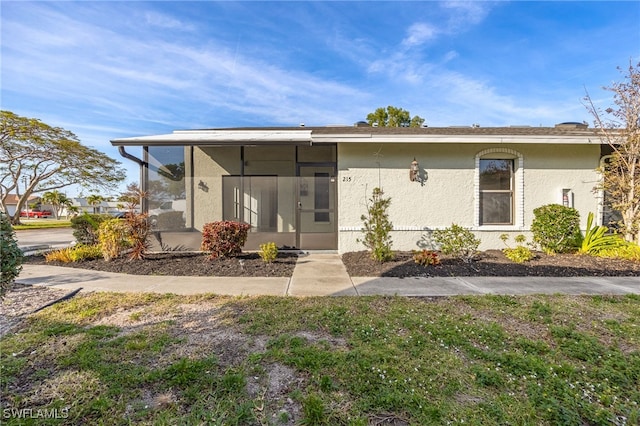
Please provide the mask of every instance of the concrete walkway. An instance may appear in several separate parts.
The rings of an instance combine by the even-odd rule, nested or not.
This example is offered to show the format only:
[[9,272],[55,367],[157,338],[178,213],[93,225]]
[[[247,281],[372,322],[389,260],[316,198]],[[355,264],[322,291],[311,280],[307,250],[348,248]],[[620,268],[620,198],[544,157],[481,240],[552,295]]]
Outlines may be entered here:
[[186,294],[212,293],[224,295],[331,296],[382,295],[416,296],[439,296],[493,294],[515,295],[534,294],[553,294],[557,293],[577,295],[612,294],[640,294],[640,277],[580,277],[576,278],[536,277],[433,277],[429,278],[349,277],[338,253],[310,253],[299,257],[292,276],[279,278],[139,276],[43,265],[25,265],[16,282],[22,284],[39,285],[72,290],[81,288],[85,291],[146,292]]

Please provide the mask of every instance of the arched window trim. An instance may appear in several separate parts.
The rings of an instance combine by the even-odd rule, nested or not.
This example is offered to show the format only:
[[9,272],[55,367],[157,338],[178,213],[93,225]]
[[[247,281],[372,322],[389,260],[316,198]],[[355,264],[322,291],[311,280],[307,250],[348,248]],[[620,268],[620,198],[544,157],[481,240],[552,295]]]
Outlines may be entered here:
[[[509,148],[488,148],[477,153],[475,157],[474,192],[475,199],[474,214],[474,227],[481,229],[522,229],[524,226],[524,164],[523,155],[517,151]],[[514,225],[480,225],[480,160],[484,158],[497,159],[512,159],[516,160],[514,175]]]

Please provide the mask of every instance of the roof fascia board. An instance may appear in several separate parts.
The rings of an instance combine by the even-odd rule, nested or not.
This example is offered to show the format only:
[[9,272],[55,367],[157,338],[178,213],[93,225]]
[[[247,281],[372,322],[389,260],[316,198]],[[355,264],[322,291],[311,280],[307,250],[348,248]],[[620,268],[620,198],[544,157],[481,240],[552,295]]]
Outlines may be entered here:
[[446,143],[450,144],[455,143],[469,143],[476,144],[499,143],[521,144],[525,143],[538,144],[602,144],[599,138],[592,136],[571,136],[549,135],[398,135],[346,134],[338,134],[334,135],[322,134],[313,136],[313,143]]

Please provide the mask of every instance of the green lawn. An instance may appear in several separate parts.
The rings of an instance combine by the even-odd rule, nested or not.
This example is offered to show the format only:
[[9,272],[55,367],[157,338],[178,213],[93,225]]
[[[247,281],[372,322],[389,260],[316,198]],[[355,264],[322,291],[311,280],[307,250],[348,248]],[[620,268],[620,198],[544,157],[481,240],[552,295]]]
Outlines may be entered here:
[[[640,296],[578,296],[483,296],[423,299],[396,297],[325,298],[184,296],[101,293],[83,296],[58,304],[30,317],[26,328],[1,340],[3,424],[328,424],[396,424],[637,425],[640,421]],[[59,419],[18,419],[9,415],[22,409],[58,414]]]
[[49,218],[47,219],[28,219],[22,218],[21,221],[22,224],[13,226],[14,230],[44,229],[53,228],[68,228],[72,226],[70,220]]

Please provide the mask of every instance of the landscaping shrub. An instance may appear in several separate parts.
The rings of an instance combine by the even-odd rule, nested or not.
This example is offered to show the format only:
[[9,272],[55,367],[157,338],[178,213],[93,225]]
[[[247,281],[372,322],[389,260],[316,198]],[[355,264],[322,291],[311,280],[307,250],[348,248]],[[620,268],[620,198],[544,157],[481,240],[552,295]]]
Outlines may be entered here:
[[125,216],[126,238],[130,247],[129,258],[131,260],[140,260],[144,258],[149,247],[148,237],[150,232],[150,225],[146,214],[138,214],[134,212],[130,212]]
[[394,256],[390,234],[393,227],[387,212],[391,199],[383,197],[383,191],[379,188],[374,188],[372,196],[369,200],[367,207],[367,215],[362,215],[361,219],[364,225],[362,231],[365,235],[362,240],[356,240],[363,243],[371,252],[372,258],[380,262],[392,260]]
[[608,230],[607,226],[593,226],[593,220],[594,216],[591,211],[588,216],[586,230],[581,242],[579,250],[580,253],[585,254],[597,255],[600,251],[614,249],[626,245],[627,243],[620,235],[614,234],[607,234]]
[[276,259],[278,254],[278,250],[277,245],[273,242],[268,242],[260,245],[260,249],[258,253],[262,260],[266,263],[271,263]]
[[425,267],[431,265],[436,265],[440,264],[440,261],[437,252],[430,250],[424,249],[421,251],[414,251],[413,258],[414,262]]
[[87,245],[95,245],[99,243],[98,236],[98,232],[100,225],[103,221],[111,219],[111,215],[101,214],[89,214],[85,212],[85,213],[71,219],[71,225],[73,229],[73,235],[78,244]]
[[110,219],[101,223],[98,234],[99,243],[103,257],[107,262],[119,257],[122,252],[130,247],[131,243],[128,237],[129,231],[129,226],[123,221],[119,219]]
[[515,248],[510,247],[507,243],[508,238],[509,238],[508,234],[503,234],[499,237],[507,246],[507,248],[503,249],[503,252],[508,259],[516,263],[523,263],[529,261],[534,258],[534,255],[530,248],[523,245],[526,241],[526,237],[521,234],[516,236],[514,239],[517,244]]
[[640,262],[640,246],[631,242],[627,242],[626,244],[621,245],[614,248],[608,248],[598,251],[597,256],[602,257],[612,258],[616,258],[633,261]]
[[481,241],[468,229],[455,224],[450,225],[452,226],[441,230],[435,230],[433,233],[433,239],[440,247],[442,253],[462,260],[467,263],[472,262],[476,255]]
[[250,226],[249,224],[231,221],[218,221],[203,225],[201,250],[205,251],[210,253],[212,259],[220,257],[234,256],[240,254],[242,248],[245,244]]
[[86,245],[77,245],[77,246],[56,250],[45,254],[45,258],[46,262],[58,261],[63,263],[76,262],[87,260],[96,259],[102,257],[102,251],[99,245],[88,246]]
[[19,274],[22,269],[21,265],[23,257],[23,253],[19,248],[15,237],[15,233],[13,229],[8,215],[0,211],[0,265],[1,269],[0,274],[0,297],[1,299],[12,286],[15,279]]
[[534,219],[531,228],[533,235],[533,241],[540,246],[543,251],[548,254],[561,253],[567,252],[575,249],[580,238],[580,233],[579,224],[580,220],[579,213],[576,209],[557,204],[549,204],[534,209]]

